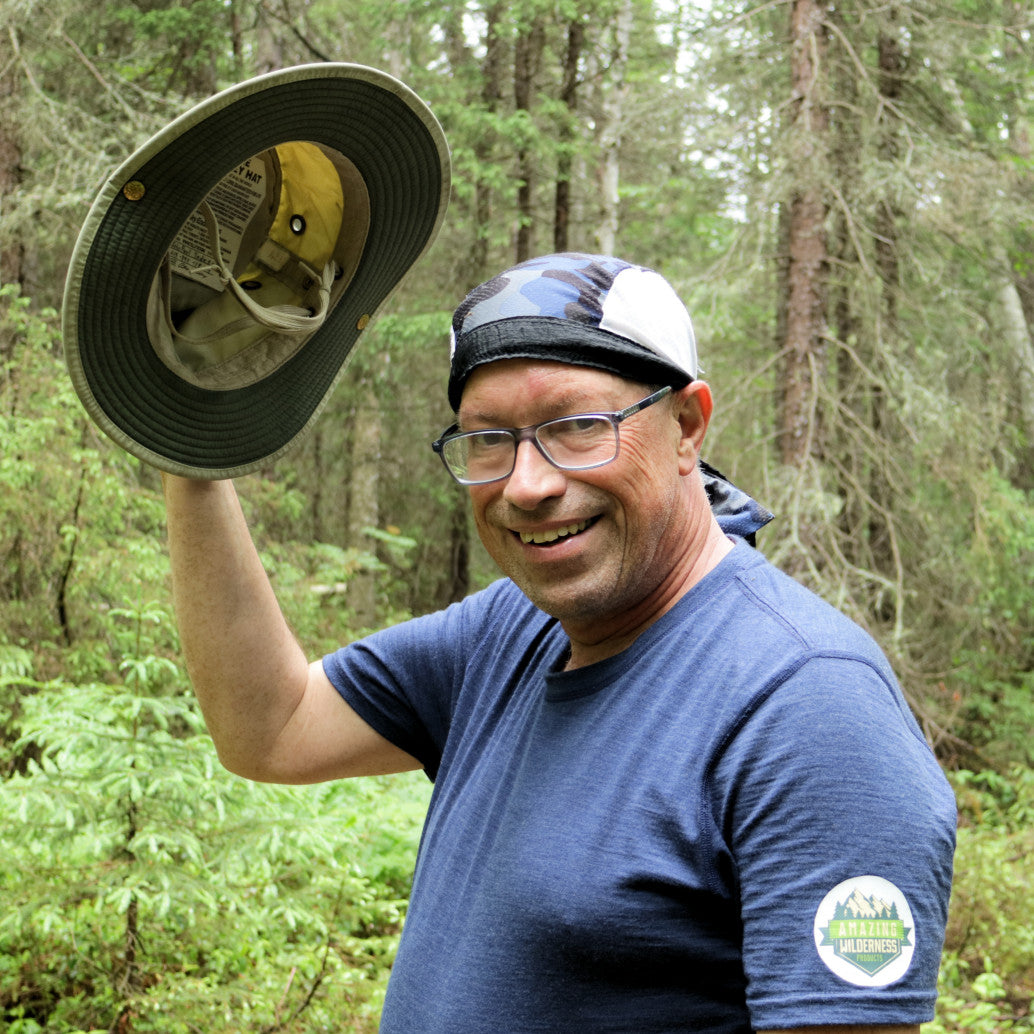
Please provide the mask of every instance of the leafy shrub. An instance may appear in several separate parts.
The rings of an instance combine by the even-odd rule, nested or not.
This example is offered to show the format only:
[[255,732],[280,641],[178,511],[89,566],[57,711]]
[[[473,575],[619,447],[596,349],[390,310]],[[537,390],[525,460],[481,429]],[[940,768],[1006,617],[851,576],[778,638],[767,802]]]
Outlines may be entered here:
[[1031,1016],[1034,993],[1034,921],[1030,913],[1031,859],[1034,855],[1034,771],[1019,766],[1003,776],[992,771],[953,773],[952,778],[961,810],[952,901],[942,969],[938,1023],[929,1034],[947,1031],[988,1032],[1034,1029]]
[[[23,671],[2,681],[21,690],[20,737],[8,750],[23,763],[0,787],[6,857],[0,876],[5,909],[0,918],[0,1015],[21,1031],[101,1028],[174,1034],[202,1029],[211,1032],[295,1030],[373,1030],[402,918],[426,791],[419,780],[364,780],[301,788],[260,785],[236,778],[222,769],[181,674],[168,659],[145,652],[123,656],[121,685],[33,682]],[[144,633],[157,614],[152,608],[136,617]]]

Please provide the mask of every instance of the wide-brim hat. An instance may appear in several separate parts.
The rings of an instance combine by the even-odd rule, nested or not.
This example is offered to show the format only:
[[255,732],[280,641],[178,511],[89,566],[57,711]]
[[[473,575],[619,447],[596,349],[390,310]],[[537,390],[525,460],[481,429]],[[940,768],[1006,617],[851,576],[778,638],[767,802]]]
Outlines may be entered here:
[[451,183],[448,150],[442,129],[426,105],[406,85],[375,69],[344,63],[320,63],[277,71],[234,86],[192,108],[147,142],[111,175],[93,203],[73,251],[63,304],[65,354],[73,385],[90,416],[120,447],[162,470],[195,478],[228,478],[248,473],[277,459],[311,427],[344,370],[345,362],[370,319],[434,239],[444,217]]

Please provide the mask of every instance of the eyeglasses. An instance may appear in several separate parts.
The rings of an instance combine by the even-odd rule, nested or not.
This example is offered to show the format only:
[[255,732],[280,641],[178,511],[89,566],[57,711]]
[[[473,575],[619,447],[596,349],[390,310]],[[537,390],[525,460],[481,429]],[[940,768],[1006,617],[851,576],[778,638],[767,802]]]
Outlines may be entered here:
[[532,442],[547,461],[561,470],[575,471],[592,469],[612,462],[619,454],[619,424],[668,395],[673,388],[666,386],[620,412],[576,414],[517,429],[488,429],[459,432],[455,423],[431,444],[453,478],[461,485],[479,485],[505,479],[513,473],[519,444],[527,440]]

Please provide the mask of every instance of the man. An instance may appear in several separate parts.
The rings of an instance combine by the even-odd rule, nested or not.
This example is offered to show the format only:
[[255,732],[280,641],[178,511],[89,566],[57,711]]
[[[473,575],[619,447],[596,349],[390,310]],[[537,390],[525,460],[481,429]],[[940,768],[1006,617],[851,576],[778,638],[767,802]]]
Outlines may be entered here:
[[447,610],[388,629],[309,666],[280,614],[229,483],[165,479],[176,602],[190,672],[219,753],[228,768],[254,779],[297,782],[424,768],[435,781],[408,916],[381,1024],[386,1032],[741,1032],[775,1030],[913,1032],[931,1016],[951,877],[955,803],[881,653],[862,630],[769,565],[747,542],[768,515],[699,461],[713,398],[697,374],[692,324],[674,292],[656,273],[609,258],[563,254],[524,263],[474,291],[456,312],[449,393],[458,422],[434,444],[449,471],[469,492],[479,536],[507,578]]

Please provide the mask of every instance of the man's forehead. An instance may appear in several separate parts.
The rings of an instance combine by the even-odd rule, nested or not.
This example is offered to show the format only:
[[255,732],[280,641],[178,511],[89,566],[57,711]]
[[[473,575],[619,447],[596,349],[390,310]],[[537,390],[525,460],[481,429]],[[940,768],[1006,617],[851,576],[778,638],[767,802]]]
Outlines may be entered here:
[[459,413],[461,423],[475,421],[482,422],[513,413],[534,413],[541,419],[573,412],[622,408],[626,397],[639,396],[643,386],[607,371],[549,360],[527,359],[504,359],[482,365],[473,372],[463,391]]

